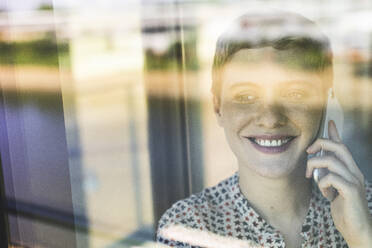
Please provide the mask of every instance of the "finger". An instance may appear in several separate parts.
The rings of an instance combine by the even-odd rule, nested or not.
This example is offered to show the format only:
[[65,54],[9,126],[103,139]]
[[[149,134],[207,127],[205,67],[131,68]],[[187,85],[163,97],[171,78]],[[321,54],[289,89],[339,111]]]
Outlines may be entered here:
[[337,142],[342,142],[341,138],[337,129],[335,122],[332,120],[330,120],[328,124],[328,130],[329,138],[334,141]]
[[330,173],[324,177],[320,180],[318,184],[319,188],[325,197],[327,197],[326,193],[325,192],[331,187],[332,187],[337,190],[338,194],[342,196],[345,200],[346,199],[350,198],[353,194],[355,194],[357,187],[356,185],[350,182],[349,182],[340,176],[336,174],[332,173]]
[[332,140],[319,138],[313,144],[308,147],[306,151],[311,154],[317,153],[321,150],[329,151],[335,153],[335,155],[345,162],[349,161],[351,159],[351,155],[350,153],[345,146],[341,143],[336,142]]
[[336,158],[336,157],[328,155],[329,156],[322,156],[314,157],[308,160],[307,165],[306,173],[306,177],[309,178],[311,177],[315,168],[326,168],[332,173],[338,174],[339,175],[347,180],[347,181],[355,183],[359,183],[359,181],[350,171],[343,163],[343,162]]
[[318,152],[322,150],[332,152],[334,153],[336,157],[340,159],[346,166],[350,171],[352,173],[356,176],[361,183],[364,183],[364,179],[363,175],[356,164],[350,152],[344,144],[335,142],[331,140],[325,139],[317,139],[307,150],[308,153],[312,154]]

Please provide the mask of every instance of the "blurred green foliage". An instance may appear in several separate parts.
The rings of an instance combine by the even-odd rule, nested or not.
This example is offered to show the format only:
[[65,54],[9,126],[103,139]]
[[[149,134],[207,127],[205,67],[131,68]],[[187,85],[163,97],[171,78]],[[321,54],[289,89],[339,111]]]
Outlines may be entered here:
[[[182,47],[181,42],[177,41],[172,43],[164,53],[158,54],[149,49],[145,51],[147,52],[145,57],[146,61],[146,68],[149,70],[164,70],[175,69],[182,65],[183,61],[182,60]],[[197,58],[196,41],[194,40],[187,40],[182,44],[184,45],[185,69],[188,70],[197,70],[199,67],[198,56]]]
[[38,10],[53,10],[53,6],[50,4],[41,4],[38,8]]
[[0,41],[0,64],[5,65],[19,64],[24,65],[33,65],[54,66],[58,66],[59,62],[59,56],[67,56],[69,49],[68,43],[56,43],[54,39],[46,37],[48,38],[37,39],[37,40],[26,41],[10,42]]

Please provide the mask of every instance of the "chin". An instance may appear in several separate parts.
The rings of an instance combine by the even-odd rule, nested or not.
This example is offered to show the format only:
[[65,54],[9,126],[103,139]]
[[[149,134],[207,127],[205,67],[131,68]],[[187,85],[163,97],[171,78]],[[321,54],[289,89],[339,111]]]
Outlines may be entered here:
[[248,164],[244,165],[247,166],[249,170],[253,171],[256,174],[262,177],[264,177],[272,179],[278,179],[287,177],[295,171],[297,167],[298,163],[294,164],[292,163],[288,163],[288,161],[281,161],[281,162],[276,160],[275,162],[265,161],[261,161],[257,162],[258,166],[251,166]]

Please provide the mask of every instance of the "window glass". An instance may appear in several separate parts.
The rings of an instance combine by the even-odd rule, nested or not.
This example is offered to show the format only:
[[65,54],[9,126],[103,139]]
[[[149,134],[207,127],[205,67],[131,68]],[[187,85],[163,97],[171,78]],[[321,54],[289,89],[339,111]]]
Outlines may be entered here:
[[[0,2],[0,83],[1,103],[0,108],[2,185],[10,244],[28,247],[146,247],[154,244],[160,219],[173,204],[205,189],[214,186],[239,170],[239,154],[232,148],[234,141],[224,129],[226,122],[221,122],[211,90],[214,72],[212,70],[217,40],[235,19],[257,6],[293,12],[313,21],[319,30],[329,39],[333,56],[333,76],[334,92],[342,107],[344,116],[342,138],[367,181],[372,180],[372,170],[370,166],[372,105],[372,30],[371,25],[372,3],[368,1],[328,1],[312,0],[305,3],[291,0],[268,0],[263,3],[248,1],[136,1],[103,1],[35,0],[29,1],[11,0]],[[268,36],[280,35],[276,26],[286,26],[288,32],[298,32],[296,24],[267,21],[253,34]],[[263,89],[248,89],[234,98],[234,106],[252,103],[256,99],[263,99]],[[252,78],[268,78],[275,70],[262,72],[256,67],[250,71],[246,68],[236,73],[232,72],[229,79],[236,80],[242,75]],[[302,88],[289,93],[280,88],[276,96],[291,100],[285,103],[295,105],[305,95]],[[238,123],[238,114],[231,114],[231,128],[235,119]],[[255,65],[260,63],[259,56],[251,58]],[[251,27],[252,23],[241,23],[242,29]],[[286,54],[278,59],[286,60],[290,55]]]

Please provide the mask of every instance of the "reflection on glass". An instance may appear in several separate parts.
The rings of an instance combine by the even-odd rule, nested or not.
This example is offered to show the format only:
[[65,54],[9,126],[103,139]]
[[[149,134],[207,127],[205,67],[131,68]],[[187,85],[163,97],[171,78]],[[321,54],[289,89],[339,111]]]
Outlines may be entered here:
[[[226,242],[230,246],[245,247],[287,247],[339,246],[368,246],[372,244],[372,194],[372,184],[367,181],[341,137],[343,125],[330,115],[337,110],[329,103],[337,101],[334,93],[332,52],[329,40],[314,23],[302,16],[294,13],[266,8],[248,12],[233,21],[218,38],[212,68],[212,86],[213,108],[219,125],[223,128],[227,142],[237,161],[238,170],[233,176],[175,203],[164,213],[159,222],[157,242],[171,246],[184,247],[188,246],[213,247],[207,240],[217,245]],[[317,180],[312,180],[313,172]]]
[[[217,124],[211,89],[213,76],[212,68],[217,38],[232,20],[252,7],[253,2],[127,1],[93,1],[88,5],[83,1],[17,1],[0,2],[0,87],[2,94],[1,158],[7,199],[10,240],[13,245],[29,247],[153,247],[159,219],[172,204],[217,183],[235,173],[238,167],[235,156],[229,147],[222,128]],[[328,36],[332,44],[334,90],[344,110],[345,116],[343,138],[366,179],[372,179],[372,170],[369,165],[372,134],[370,130],[372,101],[371,62],[371,17],[372,6],[370,2],[345,0],[336,3],[314,0],[301,4],[288,0],[268,0],[265,4],[299,13],[314,21],[320,30]],[[319,56],[311,52],[295,56],[286,52],[275,54],[268,50],[261,50],[254,54],[237,56],[227,78],[233,81],[245,76],[268,84],[279,75],[288,75],[279,67],[264,67],[261,59],[271,57],[293,70],[300,68],[311,68],[313,64],[300,64],[304,61],[318,62]],[[312,93],[317,87],[305,88],[294,82],[269,92],[270,87],[257,87],[243,84],[225,89],[237,111],[245,104],[254,104],[265,96],[273,105],[285,98],[288,105],[301,107],[300,100],[304,99],[314,107],[322,104],[322,99]],[[286,32],[312,34],[314,26],[298,23],[288,16],[283,21],[279,18],[263,23],[258,32],[248,38],[253,42],[277,35],[277,26],[286,27]],[[309,70],[306,78],[313,85],[318,79]],[[254,23],[242,22],[240,28],[249,29]],[[257,139],[256,144],[265,146],[265,139]],[[275,145],[288,141],[277,139]]]

